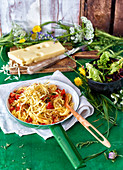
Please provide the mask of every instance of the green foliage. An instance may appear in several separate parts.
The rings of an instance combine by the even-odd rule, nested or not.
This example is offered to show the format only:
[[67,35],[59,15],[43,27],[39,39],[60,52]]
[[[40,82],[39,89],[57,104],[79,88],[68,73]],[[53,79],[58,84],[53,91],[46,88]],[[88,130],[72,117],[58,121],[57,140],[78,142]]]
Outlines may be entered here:
[[86,66],[89,76],[86,77],[88,78],[98,82],[102,82],[101,77],[99,76],[103,75],[99,70],[92,66],[94,65],[87,63]]
[[[92,64],[86,63],[87,72],[88,74],[87,78],[91,79],[95,81],[103,83],[104,82],[108,82],[113,81],[113,74],[117,72],[118,73],[120,73],[120,67],[122,70],[123,66],[123,58],[122,58],[117,61],[113,61],[113,63],[110,57],[112,57],[112,54],[110,52],[106,51],[104,51],[101,55],[99,59],[98,60],[93,62]],[[96,66],[96,67],[94,66],[95,64]],[[110,75],[110,80],[109,78]]]
[[[88,49],[91,50],[96,50],[98,51],[98,55],[102,54],[105,51],[112,51],[113,53],[112,57],[116,58],[120,58],[119,54],[120,55],[123,54],[123,37],[119,37],[111,35],[110,34],[100,30],[96,29],[95,32],[95,36],[93,41],[89,46],[88,44]],[[117,49],[116,51],[114,50]],[[118,53],[117,51],[118,49]]]
[[108,58],[112,56],[111,55],[108,51],[106,51],[101,54],[103,55],[101,55],[99,60],[97,62],[99,67],[100,65],[106,67],[107,67],[107,63],[110,59]]
[[113,62],[110,66],[110,73],[108,74],[112,74],[117,71],[121,68],[123,67],[123,59],[122,57],[119,61],[115,62]]

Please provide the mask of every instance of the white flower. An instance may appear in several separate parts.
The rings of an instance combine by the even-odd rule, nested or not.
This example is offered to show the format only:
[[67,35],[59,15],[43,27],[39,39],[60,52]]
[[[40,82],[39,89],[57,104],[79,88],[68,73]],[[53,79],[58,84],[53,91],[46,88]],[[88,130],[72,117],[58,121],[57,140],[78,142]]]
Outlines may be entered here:
[[93,24],[89,25],[86,25],[86,31],[84,32],[89,33],[91,34],[94,33],[94,29],[92,25]]
[[77,37],[76,39],[75,37],[74,43],[77,43],[78,41]]
[[94,33],[94,28],[92,27],[86,27],[86,34],[87,32]]
[[73,36],[71,36],[71,40],[74,40],[76,38]]
[[75,35],[75,39],[74,43],[81,42],[82,42],[82,41],[84,38],[83,32],[81,32],[76,34]]
[[87,33],[85,36],[86,39],[88,40],[93,39],[94,35],[95,34]]
[[113,94],[111,94],[111,98],[115,98]]
[[115,97],[120,97],[119,94],[114,94],[117,96]]
[[116,104],[117,103],[117,99],[115,97],[115,101],[112,103]]
[[88,43],[89,44],[91,44],[93,42],[92,38]]
[[78,31],[82,31],[82,27],[80,25],[76,24],[74,24],[75,29]]
[[86,27],[93,27],[91,21],[89,20],[87,20],[86,25]]
[[70,27],[70,34],[73,34],[75,32],[74,27]]
[[85,23],[84,26],[84,28],[83,28],[79,25],[75,23],[74,22],[74,26],[69,29],[70,30],[70,34],[75,34],[70,37],[72,41],[73,39],[74,41],[72,42],[76,43],[81,42],[84,40],[84,41],[88,41],[88,45],[89,44],[94,40],[92,40],[94,36],[94,29],[92,24],[90,20],[89,21],[86,17],[82,16],[84,17],[81,17],[83,23]]
[[81,19],[83,23],[87,23],[88,19],[86,17],[82,16]]
[[78,34],[76,34],[75,37],[76,37],[75,41],[77,42],[81,41],[81,36]]
[[123,92],[122,88],[120,91],[121,95]]
[[26,31],[22,30],[24,29],[22,28],[18,25],[16,23],[12,23],[12,27],[13,35],[17,37],[17,36],[24,37],[26,35]]

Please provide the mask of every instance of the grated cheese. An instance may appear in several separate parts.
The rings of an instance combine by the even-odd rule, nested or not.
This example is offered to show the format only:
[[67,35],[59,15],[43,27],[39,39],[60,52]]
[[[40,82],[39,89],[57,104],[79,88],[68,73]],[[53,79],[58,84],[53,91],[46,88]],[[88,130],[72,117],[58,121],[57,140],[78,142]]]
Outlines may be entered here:
[[[3,73],[9,77],[5,78],[4,81],[16,79],[17,80],[19,80],[20,76],[20,68],[19,68],[17,63],[13,64],[13,66],[12,65],[12,61],[9,61],[7,64],[2,66],[0,72],[1,73]],[[11,75],[9,72],[9,68],[11,67],[11,69],[14,65],[14,69],[15,67],[18,68],[18,76]],[[8,76],[8,75],[9,75],[10,76]]]
[[5,79],[3,80],[6,81],[10,79],[12,78],[10,76]]

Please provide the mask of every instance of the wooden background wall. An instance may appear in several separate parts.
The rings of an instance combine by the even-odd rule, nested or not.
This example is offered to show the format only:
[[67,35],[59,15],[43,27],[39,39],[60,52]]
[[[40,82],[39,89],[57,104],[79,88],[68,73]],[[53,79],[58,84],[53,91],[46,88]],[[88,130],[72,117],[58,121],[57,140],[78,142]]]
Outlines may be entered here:
[[[0,30],[1,28],[3,33],[8,33],[11,29],[11,25],[12,21],[15,21],[26,29],[32,29],[33,26],[47,21],[56,20],[54,21],[62,20],[66,22],[70,22],[81,23],[80,17],[85,16],[92,21],[93,25],[98,28],[115,35],[118,35],[123,36],[123,16],[122,12],[123,6],[123,0],[0,0]],[[51,25],[46,28],[47,29],[51,29]]]

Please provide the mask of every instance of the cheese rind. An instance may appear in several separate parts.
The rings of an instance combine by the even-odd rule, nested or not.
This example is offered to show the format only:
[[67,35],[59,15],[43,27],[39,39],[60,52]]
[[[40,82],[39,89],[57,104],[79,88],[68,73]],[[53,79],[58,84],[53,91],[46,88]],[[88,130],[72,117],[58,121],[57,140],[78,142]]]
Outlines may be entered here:
[[33,63],[37,63],[35,62],[41,61],[63,54],[65,52],[65,48],[62,46],[60,42],[55,42],[55,43],[52,41],[48,41],[46,42],[42,42],[42,43],[30,46],[23,49],[16,50],[14,51],[8,52],[8,57],[13,60],[20,64],[21,65],[27,65]]

